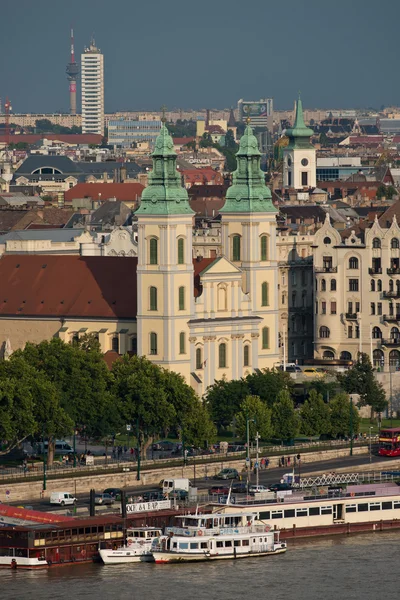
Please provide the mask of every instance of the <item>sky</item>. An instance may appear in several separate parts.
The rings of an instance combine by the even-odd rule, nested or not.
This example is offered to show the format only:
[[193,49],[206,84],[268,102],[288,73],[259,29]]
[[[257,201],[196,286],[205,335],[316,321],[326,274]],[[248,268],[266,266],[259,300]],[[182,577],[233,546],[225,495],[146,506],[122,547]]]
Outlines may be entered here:
[[2,2],[0,48],[1,81],[0,96],[3,100],[9,96],[14,112],[67,112],[69,107],[68,85],[65,70],[69,57],[69,32],[72,23],[75,33],[75,51],[77,60],[93,34],[105,60],[105,112],[121,110],[158,110],[162,104],[172,108],[225,108],[236,105],[239,99],[252,100],[273,96],[275,109],[289,109],[300,90],[305,108],[352,108],[400,105],[398,30],[400,19],[400,2],[396,0],[277,0],[141,0],[19,0]]

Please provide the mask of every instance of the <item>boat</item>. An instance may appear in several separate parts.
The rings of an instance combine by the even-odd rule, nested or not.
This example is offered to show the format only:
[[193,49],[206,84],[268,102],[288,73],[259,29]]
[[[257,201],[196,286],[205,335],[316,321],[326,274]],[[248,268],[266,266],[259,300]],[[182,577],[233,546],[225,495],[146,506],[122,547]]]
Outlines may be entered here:
[[106,564],[114,564],[140,562],[153,562],[153,556],[151,552],[151,548],[154,538],[159,538],[162,534],[162,530],[157,528],[149,527],[131,528],[126,530],[126,543],[122,547],[116,548],[99,548],[99,554],[102,560]]
[[234,514],[216,513],[189,515],[184,515],[177,517],[177,526],[167,527],[163,536],[154,539],[151,549],[155,564],[182,562],[205,561],[224,559],[235,559],[278,554],[285,552],[287,548],[286,543],[279,540],[279,532],[273,531],[270,525],[257,520],[257,514],[252,512],[242,512]]

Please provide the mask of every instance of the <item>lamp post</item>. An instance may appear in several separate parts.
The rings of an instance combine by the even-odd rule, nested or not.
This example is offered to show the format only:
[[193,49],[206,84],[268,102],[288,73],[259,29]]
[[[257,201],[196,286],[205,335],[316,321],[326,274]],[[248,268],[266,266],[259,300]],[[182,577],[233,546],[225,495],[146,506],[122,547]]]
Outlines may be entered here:
[[353,456],[353,400],[351,394],[350,397],[350,456]]
[[372,453],[371,434],[373,427],[374,426],[370,426],[369,429],[369,461],[371,465],[372,459]]
[[139,421],[139,417],[137,417],[136,424],[137,447],[137,474],[136,478],[139,482],[140,481],[140,477],[141,459],[140,440]]
[[74,456],[73,463],[73,467],[76,468],[76,432],[76,426],[74,426],[73,444],[73,452]]
[[47,490],[46,489],[46,453],[45,442],[45,438],[44,429],[43,431],[43,491]]
[[256,484],[258,488],[259,482],[259,441],[260,437],[257,431],[255,438],[256,442]]

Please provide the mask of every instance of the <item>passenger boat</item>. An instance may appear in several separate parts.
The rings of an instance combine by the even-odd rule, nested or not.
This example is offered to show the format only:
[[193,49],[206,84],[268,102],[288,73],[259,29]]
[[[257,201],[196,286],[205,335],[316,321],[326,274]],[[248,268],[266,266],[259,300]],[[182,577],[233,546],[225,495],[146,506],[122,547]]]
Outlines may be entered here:
[[152,553],[156,564],[181,562],[204,561],[222,559],[234,559],[279,554],[285,552],[287,548],[286,542],[279,542],[279,532],[272,531],[270,525],[257,521],[256,513],[248,513],[243,512],[234,514],[212,513],[197,515],[186,515],[177,517],[178,526],[166,528],[165,535],[153,540]]
[[118,548],[99,548],[99,554],[102,560],[106,564],[114,564],[140,562],[140,561],[151,562],[154,560],[151,552],[151,548],[153,540],[162,536],[162,530],[150,527],[140,527],[136,528],[127,529],[126,536],[126,544]]

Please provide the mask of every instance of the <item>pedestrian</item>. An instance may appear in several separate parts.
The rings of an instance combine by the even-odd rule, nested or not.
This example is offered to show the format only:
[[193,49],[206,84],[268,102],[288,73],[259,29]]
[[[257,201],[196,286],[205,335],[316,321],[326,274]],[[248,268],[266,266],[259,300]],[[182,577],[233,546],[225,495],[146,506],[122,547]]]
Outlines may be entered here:
[[290,466],[290,457],[288,457],[287,461],[287,465]]
[[124,453],[125,455],[128,449],[126,445],[125,445],[123,449],[124,451]]
[[267,457],[265,460],[265,468],[268,468],[269,464],[269,460]]
[[294,466],[296,467],[296,463],[297,465],[296,460],[296,456],[294,456],[293,459]]
[[131,457],[132,457],[134,453],[134,450],[131,446],[130,451]]

